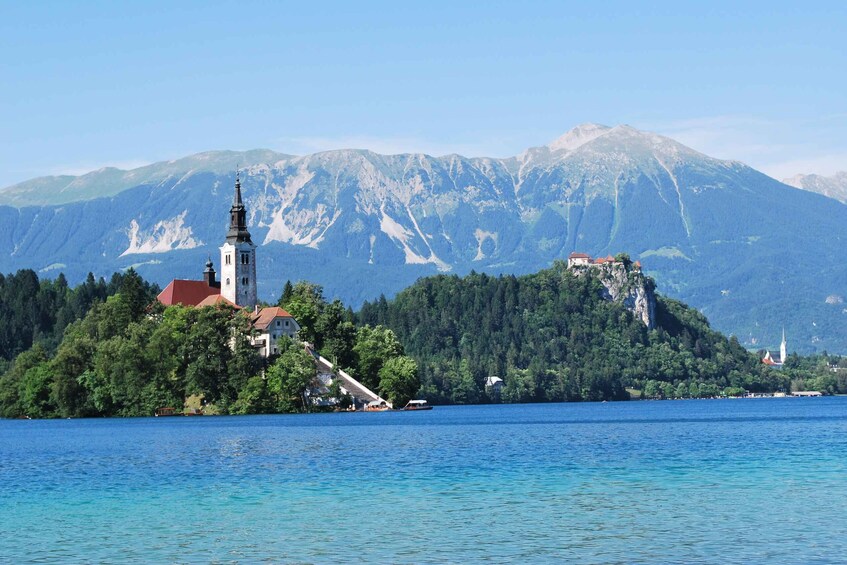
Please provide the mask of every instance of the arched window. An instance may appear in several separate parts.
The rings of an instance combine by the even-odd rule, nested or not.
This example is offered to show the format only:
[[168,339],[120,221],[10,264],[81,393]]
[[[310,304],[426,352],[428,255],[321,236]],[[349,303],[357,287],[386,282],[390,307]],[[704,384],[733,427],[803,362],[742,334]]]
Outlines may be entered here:
[[227,278],[226,281],[226,286],[230,286],[230,278]]

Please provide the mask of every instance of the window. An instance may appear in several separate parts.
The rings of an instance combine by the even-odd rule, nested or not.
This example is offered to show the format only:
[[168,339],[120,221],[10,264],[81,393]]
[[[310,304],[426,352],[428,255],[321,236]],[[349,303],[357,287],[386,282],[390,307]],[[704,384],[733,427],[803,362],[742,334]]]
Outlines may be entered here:
[[285,326],[288,327],[289,327],[289,320],[286,320],[285,322]]
[[227,278],[226,281],[226,286],[230,286],[230,278]]
[[249,254],[247,253],[242,253],[241,256],[241,264],[244,265],[248,265],[249,263]]
[[280,327],[281,323],[281,321],[279,320],[276,321],[276,326],[279,327]]
[[242,285],[248,285],[249,281],[250,280],[246,277],[242,277]]
[[[226,254],[225,257],[225,263],[226,265],[230,265],[231,263],[231,256],[230,254]],[[227,284],[229,284],[228,282]]]

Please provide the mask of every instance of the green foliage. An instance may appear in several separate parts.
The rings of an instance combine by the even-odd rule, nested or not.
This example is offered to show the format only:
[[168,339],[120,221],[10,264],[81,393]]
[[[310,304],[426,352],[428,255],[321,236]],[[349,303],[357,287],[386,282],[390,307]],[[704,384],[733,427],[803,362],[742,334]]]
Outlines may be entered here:
[[603,300],[599,281],[591,276],[574,277],[561,262],[551,268],[525,277],[506,276],[496,277],[475,273],[463,278],[445,275],[422,279],[390,301],[384,300],[365,304],[357,317],[360,324],[381,325],[392,329],[407,353],[418,362],[422,394],[435,403],[471,403],[489,400],[483,387],[486,378],[495,374],[505,380],[500,400],[509,402],[628,399],[627,386],[643,391],[647,398],[697,397],[714,394],[728,386],[738,386],[750,391],[786,390],[789,383],[784,375],[763,366],[755,356],[748,353],[733,337],[729,339],[712,330],[701,313],[676,301],[659,297],[656,310],[658,328],[650,331],[619,304]]
[[314,361],[310,355],[300,346],[290,342],[278,358],[269,368],[267,372],[267,386],[276,410],[283,413],[304,412],[310,410],[310,404],[307,400],[306,393],[316,376]]
[[276,410],[276,406],[269,389],[265,378],[257,375],[250,378],[245,385],[240,391],[237,399],[233,404],[231,411],[234,414],[259,414],[274,413]]
[[314,344],[319,350],[321,345],[317,331],[317,325],[326,303],[323,296],[323,290],[321,286],[304,281],[300,281],[290,289],[285,288],[277,305],[288,311],[297,321],[300,326],[299,336],[301,340]]
[[366,326],[358,328],[355,345],[353,349],[358,361],[356,375],[357,379],[372,390],[379,389],[380,372],[385,362],[390,358],[402,356],[404,352],[401,344],[392,330],[380,325],[374,327]]
[[412,358],[405,356],[388,358],[379,371],[380,382],[379,386],[380,396],[387,399],[396,407],[401,407],[414,397],[420,386],[418,375],[417,364]]
[[127,317],[137,318],[146,305],[151,302],[159,291],[158,287],[145,282],[130,268],[125,274],[115,274],[108,284],[103,278],[97,280],[90,272],[85,282],[73,289],[69,288],[65,277],[61,274],[54,280],[40,280],[33,270],[21,270],[14,274],[0,275],[0,359],[11,360],[19,353],[28,349],[39,342],[49,354],[55,352],[68,325],[84,316],[96,304],[101,303],[119,291],[124,291],[130,303]]

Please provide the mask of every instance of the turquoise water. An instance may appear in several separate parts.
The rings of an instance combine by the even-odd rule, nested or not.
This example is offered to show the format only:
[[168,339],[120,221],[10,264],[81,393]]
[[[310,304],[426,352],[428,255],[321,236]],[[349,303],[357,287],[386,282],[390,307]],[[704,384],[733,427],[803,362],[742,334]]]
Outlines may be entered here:
[[847,398],[824,398],[442,407],[429,412],[229,417],[40,421],[0,421],[0,562],[422,562],[737,563],[826,563],[847,561]]

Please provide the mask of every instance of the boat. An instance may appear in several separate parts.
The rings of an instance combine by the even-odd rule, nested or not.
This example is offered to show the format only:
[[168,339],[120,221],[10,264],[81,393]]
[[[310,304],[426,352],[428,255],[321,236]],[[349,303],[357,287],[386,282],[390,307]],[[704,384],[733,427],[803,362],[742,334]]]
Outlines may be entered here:
[[181,416],[182,414],[181,412],[177,412],[175,408],[171,407],[164,407],[156,409],[155,414],[156,417],[164,417],[177,416]]
[[404,406],[403,410],[406,411],[432,410],[432,406],[428,404],[426,400],[411,400]]
[[365,406],[364,410],[370,412],[383,411],[387,411],[392,408],[383,400],[375,400],[370,402]]

